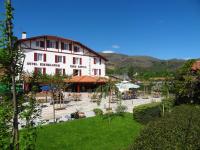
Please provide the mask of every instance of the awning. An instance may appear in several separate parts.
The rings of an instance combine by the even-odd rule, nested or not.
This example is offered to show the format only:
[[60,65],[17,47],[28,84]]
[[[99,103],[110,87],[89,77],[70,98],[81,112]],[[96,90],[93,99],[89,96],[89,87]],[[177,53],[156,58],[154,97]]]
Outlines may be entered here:
[[140,87],[141,86],[128,82],[130,81],[123,81],[120,83],[116,84],[116,85],[120,92],[124,92],[129,90],[130,89],[136,89]]
[[70,83],[106,83],[108,79],[104,77],[90,76],[74,76],[70,79],[65,80],[65,82]]

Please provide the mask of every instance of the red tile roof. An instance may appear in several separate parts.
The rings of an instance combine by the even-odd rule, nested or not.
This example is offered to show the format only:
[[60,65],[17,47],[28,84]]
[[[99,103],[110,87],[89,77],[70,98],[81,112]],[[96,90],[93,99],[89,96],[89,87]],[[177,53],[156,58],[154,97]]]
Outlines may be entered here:
[[107,82],[107,78],[102,77],[90,76],[75,76],[70,79],[68,80],[65,80],[65,82],[72,83],[103,83]]
[[200,70],[200,60],[196,61],[192,66],[192,70],[197,71],[195,70]]

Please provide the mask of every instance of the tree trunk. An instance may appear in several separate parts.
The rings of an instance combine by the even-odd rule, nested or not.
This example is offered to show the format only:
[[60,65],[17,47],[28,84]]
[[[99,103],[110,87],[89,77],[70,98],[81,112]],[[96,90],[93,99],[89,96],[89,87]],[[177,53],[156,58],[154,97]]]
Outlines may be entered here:
[[111,106],[111,99],[112,91],[110,89],[109,94],[109,108],[108,108],[110,112]]
[[53,114],[54,124],[55,122],[55,107],[54,96],[53,98]]
[[15,150],[19,150],[19,137],[18,122],[18,103],[16,97],[16,88],[15,75],[12,75],[12,87],[13,103],[13,107],[14,111],[13,118],[13,146],[17,149]]
[[[15,74],[16,76],[15,71],[16,71],[15,68],[15,58],[13,56],[13,48],[12,43],[13,45],[12,36],[13,36],[12,33],[12,22],[11,18],[8,18],[7,23],[6,21],[7,25],[8,33],[7,32],[8,36],[9,48],[9,53],[12,59],[12,61],[10,67],[10,74],[12,82],[12,93],[13,109],[14,112],[13,117],[13,138],[12,136],[13,140],[12,139],[13,143],[13,148],[16,148],[14,149],[19,150],[19,139],[18,122],[18,105],[16,97],[16,87]],[[11,0],[7,0],[7,4],[11,6],[9,7],[13,7],[11,5]],[[12,14],[12,12],[9,12],[9,10],[6,11]]]
[[59,95],[60,105],[60,109],[61,107],[61,91],[59,91]]

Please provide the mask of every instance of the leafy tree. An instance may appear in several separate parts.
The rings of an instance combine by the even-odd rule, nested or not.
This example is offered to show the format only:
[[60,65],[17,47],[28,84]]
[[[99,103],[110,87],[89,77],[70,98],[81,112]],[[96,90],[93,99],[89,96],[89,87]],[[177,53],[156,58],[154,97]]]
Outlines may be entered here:
[[132,65],[128,67],[128,75],[130,79],[132,79],[134,74],[134,67]]
[[[111,103],[113,101],[119,101],[119,105],[121,105],[121,95],[118,89],[115,84],[117,83],[111,79],[108,79],[106,83],[98,88],[97,87],[95,94],[97,98],[97,94],[99,98],[97,102],[99,104],[104,97],[104,99],[108,98],[108,104],[109,104],[107,109],[108,113],[109,124],[110,124],[110,120],[111,120],[110,116],[112,112]],[[115,97],[115,98],[113,97],[114,95]]]
[[190,60],[186,62],[178,71],[173,82],[172,92],[175,94],[175,104],[177,105],[185,103],[193,103],[200,104],[200,72],[198,71],[194,71],[192,70],[192,66],[195,61],[196,60]]
[[18,120],[18,105],[16,87],[16,83],[15,79],[19,74],[21,70],[21,61],[19,61],[23,56],[21,50],[18,49],[17,39],[13,34],[13,22],[12,24],[13,16],[13,9],[11,4],[11,0],[6,0],[5,3],[6,14],[5,21],[2,21],[2,26],[1,24],[2,29],[0,45],[0,61],[2,66],[5,70],[5,78],[6,80],[12,95],[10,98],[12,99],[13,111],[13,121],[12,132],[13,130],[12,137],[12,141],[10,145],[11,150],[12,149],[14,148],[19,149],[19,139]]
[[[26,125],[25,127],[27,132],[27,137],[33,137],[34,132],[28,132],[33,129],[33,123],[29,120],[34,120],[34,113],[37,111],[35,105],[35,100],[22,92],[23,91],[16,88],[22,83],[21,80],[16,80],[16,77],[20,77],[22,72],[24,56],[23,51],[19,47],[17,39],[13,33],[13,8],[10,0],[5,0],[5,8],[6,12],[5,16],[5,20],[1,21],[0,44],[0,69],[3,69],[4,73],[0,83],[4,85],[9,88],[4,92],[0,93],[0,97],[2,97],[0,101],[0,145],[2,149],[14,149],[19,150],[20,146],[19,135],[19,129],[18,127],[19,121],[18,121],[20,112],[21,114],[25,114],[21,116],[26,116]],[[23,107],[24,102],[26,102],[29,101],[29,106]],[[26,149],[35,149],[31,146],[25,145]],[[31,142],[29,138],[25,138],[24,140]],[[34,145],[34,142],[31,144]]]

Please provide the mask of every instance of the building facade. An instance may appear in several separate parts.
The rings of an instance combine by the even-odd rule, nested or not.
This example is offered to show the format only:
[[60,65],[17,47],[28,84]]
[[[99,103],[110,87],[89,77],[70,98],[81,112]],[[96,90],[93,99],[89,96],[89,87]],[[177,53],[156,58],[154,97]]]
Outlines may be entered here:
[[39,36],[28,38],[26,38],[26,33],[23,33],[21,41],[19,39],[21,49],[24,51],[25,57],[23,69],[24,72],[33,73],[33,72],[37,73],[46,74],[52,75],[57,74],[73,76],[105,76],[105,63],[108,60],[91,49],[79,42],[68,39],[55,36],[51,36],[47,35]]

